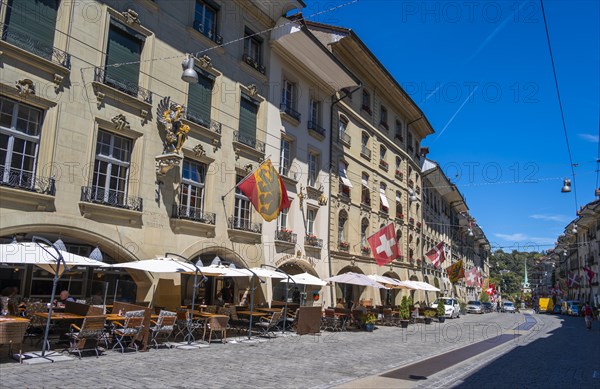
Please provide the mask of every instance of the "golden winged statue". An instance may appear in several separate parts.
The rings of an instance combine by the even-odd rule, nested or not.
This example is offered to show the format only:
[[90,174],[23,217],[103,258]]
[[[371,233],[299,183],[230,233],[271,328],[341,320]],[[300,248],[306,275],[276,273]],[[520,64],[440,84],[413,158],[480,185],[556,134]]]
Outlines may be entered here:
[[164,127],[166,132],[165,139],[165,152],[174,152],[179,153],[183,145],[187,138],[187,135],[190,130],[189,126],[183,123],[182,119],[184,118],[184,107],[181,105],[170,101],[170,97],[168,96],[162,99],[158,105],[157,112],[157,119]]

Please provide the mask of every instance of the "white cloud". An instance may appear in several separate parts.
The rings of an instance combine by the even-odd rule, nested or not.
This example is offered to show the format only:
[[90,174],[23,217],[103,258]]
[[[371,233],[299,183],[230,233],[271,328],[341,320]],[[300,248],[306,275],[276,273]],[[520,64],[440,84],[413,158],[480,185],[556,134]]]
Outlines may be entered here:
[[[526,247],[530,245],[550,246],[554,244],[557,238],[553,237],[538,237],[530,236],[526,234],[522,233],[507,234],[495,233],[494,235],[499,238],[505,241],[513,243],[523,243],[523,247]],[[540,247],[540,249],[544,249],[546,247]]]
[[534,214],[529,216],[531,217],[529,218],[546,221],[553,221],[558,222],[565,223],[570,221],[569,217],[565,215],[540,214]]
[[504,234],[496,233],[495,236],[502,239],[507,241],[520,242],[528,239],[526,235],[521,233],[509,234]]
[[600,138],[598,135],[588,134],[583,133],[579,133],[578,136],[582,139],[588,142],[597,143],[599,142]]

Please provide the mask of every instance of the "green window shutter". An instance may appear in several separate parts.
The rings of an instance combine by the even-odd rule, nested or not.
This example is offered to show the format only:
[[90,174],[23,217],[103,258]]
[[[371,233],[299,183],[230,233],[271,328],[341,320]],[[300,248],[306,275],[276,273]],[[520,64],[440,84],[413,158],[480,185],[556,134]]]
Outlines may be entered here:
[[210,126],[211,112],[212,98],[213,80],[203,75],[202,72],[197,69],[199,79],[198,83],[189,85],[188,98],[188,103],[186,115],[188,120],[199,124],[209,128]]
[[[256,128],[258,107],[256,103],[243,95],[242,96],[240,108],[239,131],[239,135],[241,140],[255,141],[256,137]],[[243,141],[242,141],[242,143],[248,143]]]
[[[111,21],[108,38],[106,66],[104,78],[104,82],[126,93],[137,96],[138,90],[140,61],[143,42],[138,35],[131,34],[126,27]],[[133,62],[135,63],[113,67],[108,65]]]
[[56,23],[58,6],[58,0],[8,0],[6,11],[6,16],[2,38],[12,44],[42,57],[48,60],[52,59]]

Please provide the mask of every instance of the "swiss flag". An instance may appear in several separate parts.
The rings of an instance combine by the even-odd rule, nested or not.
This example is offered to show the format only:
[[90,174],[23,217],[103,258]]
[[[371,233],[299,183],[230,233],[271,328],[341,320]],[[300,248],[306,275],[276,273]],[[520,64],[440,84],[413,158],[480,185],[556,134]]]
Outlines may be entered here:
[[439,266],[445,259],[444,242],[440,242],[433,248],[425,254],[432,262],[432,263],[437,270]]
[[377,232],[367,239],[377,264],[380,266],[384,266],[400,256],[399,246],[395,236],[394,225],[391,223]]
[[591,284],[593,279],[596,273],[591,270],[591,269],[587,267],[583,267],[583,269],[587,276],[588,280],[588,284],[592,285]]
[[494,284],[492,284],[490,283],[486,291],[487,294],[490,295],[494,295],[495,293],[495,288]]
[[466,274],[466,285],[470,287],[478,287],[482,284],[479,283],[480,277],[479,271],[476,267],[472,267]]

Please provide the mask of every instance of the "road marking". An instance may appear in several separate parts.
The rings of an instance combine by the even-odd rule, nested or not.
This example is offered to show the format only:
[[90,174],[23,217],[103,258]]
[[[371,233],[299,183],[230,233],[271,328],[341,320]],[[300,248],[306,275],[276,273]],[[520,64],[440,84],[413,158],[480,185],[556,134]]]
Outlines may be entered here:
[[503,334],[493,338],[484,340],[468,346],[464,347],[406,366],[391,371],[380,375],[381,377],[415,381],[423,380],[432,375],[489,350],[509,341],[513,340],[520,335]]

